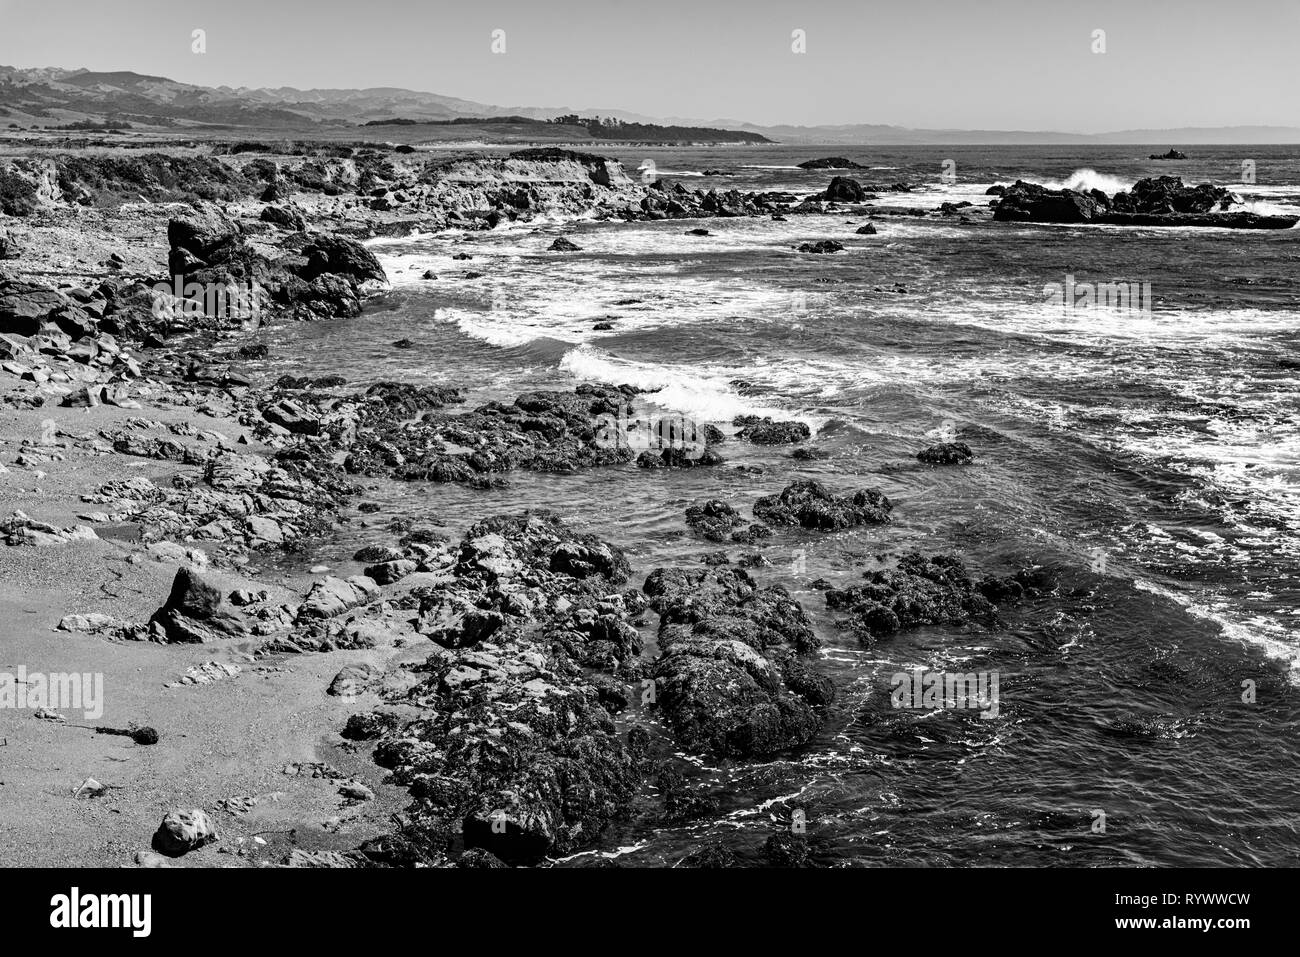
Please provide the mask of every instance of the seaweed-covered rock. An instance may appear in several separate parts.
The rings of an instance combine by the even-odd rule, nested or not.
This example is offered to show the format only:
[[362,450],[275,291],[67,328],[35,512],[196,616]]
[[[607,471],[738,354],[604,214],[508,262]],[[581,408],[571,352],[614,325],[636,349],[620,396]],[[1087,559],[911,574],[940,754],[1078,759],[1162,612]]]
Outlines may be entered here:
[[788,444],[797,443],[808,439],[812,433],[805,423],[794,421],[775,421],[768,417],[760,417],[750,415],[737,417],[732,424],[740,427],[739,437],[744,438],[756,444],[765,445]]
[[628,444],[605,440],[606,423],[628,413],[634,389],[585,384],[570,393],[540,392],[522,394],[511,404],[492,401],[469,412],[454,413],[444,407],[463,401],[456,390],[425,390],[382,384],[347,400],[356,406],[359,421],[355,431],[339,437],[345,453],[344,468],[352,474],[387,475],[401,480],[482,483],[509,471],[573,472],[581,468],[628,462],[635,456]]
[[718,499],[710,499],[700,504],[689,506],[686,511],[686,524],[710,541],[720,542],[730,540],[748,544],[759,538],[765,538],[771,536],[771,529],[759,523],[747,523],[731,505]]
[[645,748],[623,743],[608,710],[627,705],[616,676],[639,648],[639,637],[627,620],[629,606],[618,592],[630,569],[621,551],[597,539],[577,534],[546,512],[491,517],[474,524],[451,554],[452,562],[432,583],[414,588],[409,600],[418,604],[422,630],[442,646],[422,667],[424,678],[401,701],[420,710],[416,720],[384,727],[354,716],[348,727],[353,736],[379,735],[374,758],[414,797],[403,833],[433,863],[453,864],[449,852],[458,838],[467,848],[509,865],[530,865],[592,843],[609,823],[624,813],[638,791],[645,772]]
[[660,616],[659,643],[662,652],[653,669],[657,704],[672,732],[684,748],[724,756],[768,754],[808,742],[821,724],[815,708],[834,698],[830,681],[809,671],[797,657],[815,649],[819,643],[801,606],[779,585],[759,587],[743,569],[712,569],[695,572],[662,568],[654,570],[643,587]]
[[969,464],[973,458],[973,452],[965,442],[939,443],[929,447],[916,454],[918,461],[928,464],[945,465],[962,465]]
[[838,530],[866,524],[881,524],[889,521],[893,505],[884,494],[874,489],[861,490],[850,496],[836,496],[815,480],[800,480],[789,485],[778,495],[763,496],[754,504],[755,517],[772,525],[799,525],[805,528],[820,530]]
[[995,609],[994,601],[1016,601],[1024,594],[1024,588],[1016,578],[987,577],[977,582],[971,579],[963,563],[955,557],[940,555],[927,557],[917,553],[903,555],[892,569],[864,571],[865,582],[842,589],[830,589],[825,592],[827,608],[847,612],[851,617],[851,625],[861,638],[869,643],[903,629],[929,625],[962,623],[972,618],[990,615]]

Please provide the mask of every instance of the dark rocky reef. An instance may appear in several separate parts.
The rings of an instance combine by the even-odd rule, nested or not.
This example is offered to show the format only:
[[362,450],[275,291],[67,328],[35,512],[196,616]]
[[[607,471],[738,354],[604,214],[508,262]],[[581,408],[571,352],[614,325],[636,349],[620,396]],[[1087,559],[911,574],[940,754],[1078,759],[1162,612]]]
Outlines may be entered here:
[[733,218],[786,213],[799,202],[798,197],[790,193],[743,193],[734,189],[721,192],[711,189],[707,191],[692,190],[680,183],[669,183],[659,180],[650,185],[639,205],[639,212],[626,217],[650,220],[712,218]]
[[1229,190],[1206,183],[1193,187],[1184,186],[1180,177],[1162,176],[1140,180],[1130,191],[1122,191],[1111,197],[1097,189],[1085,193],[1068,189],[1054,190],[1037,184],[1020,181],[1003,189],[992,218],[999,221],[1053,223],[1089,223],[1105,225],[1178,226],[1222,227],[1248,229],[1289,229],[1300,220],[1300,216],[1268,216],[1242,211],[1228,211],[1236,199]]
[[[393,383],[378,385],[347,400],[355,406],[357,417],[355,432],[340,432],[335,441],[346,453],[344,467],[350,474],[387,475],[404,480],[481,483],[516,469],[544,472],[563,472],[630,461],[635,453],[628,445],[600,440],[607,421],[630,414],[635,388],[582,384],[571,393],[541,392],[522,394],[512,403],[491,402],[465,413],[452,413],[444,407],[463,401],[456,389],[422,389]],[[408,421],[419,414],[419,422]]]

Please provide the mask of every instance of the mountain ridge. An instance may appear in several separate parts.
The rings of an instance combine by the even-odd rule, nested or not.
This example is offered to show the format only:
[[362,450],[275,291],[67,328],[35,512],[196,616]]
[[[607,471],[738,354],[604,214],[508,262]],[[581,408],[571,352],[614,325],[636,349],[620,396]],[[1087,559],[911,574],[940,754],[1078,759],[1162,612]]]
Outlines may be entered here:
[[655,117],[621,109],[579,110],[563,107],[501,106],[398,87],[326,88],[205,86],[132,71],[99,71],[54,67],[18,68],[0,65],[0,119],[21,127],[38,125],[37,120],[111,122],[172,128],[226,126],[289,132],[356,128],[375,120],[395,118],[420,122],[518,117],[540,120],[568,114],[609,117],[628,122],[720,132],[741,132],[791,144],[874,145],[1226,144],[1300,144],[1300,127],[1257,125],[1123,130],[1095,134],[1060,131],[910,128],[891,124],[860,123],[808,126],[793,124],[762,125],[734,119],[704,120],[680,117]]

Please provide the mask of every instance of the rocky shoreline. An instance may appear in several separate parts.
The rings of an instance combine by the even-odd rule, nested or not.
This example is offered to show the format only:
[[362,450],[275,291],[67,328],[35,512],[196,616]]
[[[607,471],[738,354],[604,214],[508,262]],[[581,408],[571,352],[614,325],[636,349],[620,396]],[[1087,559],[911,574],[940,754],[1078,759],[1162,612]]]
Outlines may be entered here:
[[[7,508],[0,532],[14,584],[60,574],[82,586],[94,575],[60,557],[83,546],[109,550],[139,597],[110,614],[81,586],[48,625],[62,640],[134,647],[238,649],[238,661],[200,661],[177,680],[180,687],[238,682],[242,671],[304,668],[348,714],[328,727],[314,727],[371,770],[346,773],[321,760],[286,764],[285,775],[334,786],[344,808],[374,808],[336,828],[332,844],[230,842],[242,805],[190,807],[201,799],[160,787],[170,804],[157,834],[127,833],[139,864],[212,863],[219,852],[238,865],[491,867],[539,864],[593,847],[611,824],[647,812],[673,822],[708,812],[708,797],[682,790],[682,754],[743,761],[797,749],[815,736],[837,691],[811,657],[819,643],[803,607],[786,590],[729,567],[636,568],[618,548],[542,512],[484,516],[455,540],[424,523],[391,528],[391,541],[356,551],[363,574],[336,576],[308,559],[316,542],[348,533],[343,511],[364,505],[359,481],[376,478],[494,488],[511,472],[567,474],[635,461],[643,469],[718,466],[730,441],[789,446],[812,457],[804,424],[743,418],[731,437],[709,424],[689,450],[674,442],[639,455],[604,431],[631,412],[639,390],[619,383],[581,383],[571,392],[529,392],[469,407],[459,388],[386,382],[358,391],[343,376],[263,381],[248,369],[266,350],[240,341],[263,324],[358,316],[389,277],[360,239],[450,228],[487,229],[544,215],[643,220],[865,212],[874,193],[910,189],[835,177],[825,191],[806,198],[637,183],[606,158],[553,148],[431,162],[407,152],[338,147],[274,155],[258,144],[234,144],[214,155],[43,155],[0,164],[0,402],[5,410],[4,500],[22,505],[38,489],[41,508]],[[971,575],[953,556],[907,555],[891,571],[864,571],[864,584],[825,592],[826,604],[865,645],[919,625],[995,619],[998,608],[1053,587],[1027,573]],[[717,500],[690,507],[683,522],[708,540],[752,543],[785,526],[807,535],[889,521],[894,505],[876,489],[835,490],[797,481],[754,505],[752,520]],[[1045,202],[1097,209],[1019,183],[1003,191],[994,219],[1030,219]],[[805,837],[782,833],[768,843],[767,861],[777,867],[810,861]],[[921,464],[960,467],[977,453],[958,441],[919,452]],[[1155,215],[1137,187],[1138,204],[1107,200],[1108,217]],[[725,865],[726,852],[705,848],[685,864]],[[136,746],[164,750],[174,745],[166,727]],[[278,585],[267,583],[267,566],[293,569]],[[1182,183],[1165,189],[1180,210]]]

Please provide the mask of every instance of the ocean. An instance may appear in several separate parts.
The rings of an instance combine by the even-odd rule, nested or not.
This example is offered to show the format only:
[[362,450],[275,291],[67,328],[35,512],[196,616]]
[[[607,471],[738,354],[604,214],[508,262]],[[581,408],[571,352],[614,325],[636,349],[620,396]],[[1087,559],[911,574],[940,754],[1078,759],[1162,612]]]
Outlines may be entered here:
[[[377,483],[366,496],[384,507],[312,557],[344,567],[361,543],[387,541],[389,518],[440,522],[453,537],[481,516],[539,506],[628,550],[639,583],[656,566],[694,563],[719,548],[686,528],[686,506],[719,497],[748,515],[755,499],[806,476],[840,492],[877,487],[896,503],[893,524],[830,534],[785,529],[759,545],[758,581],[783,583],[811,615],[823,643],[818,666],[840,691],[820,734],[808,747],[758,763],[691,758],[695,784],[719,799],[717,813],[685,826],[651,826],[652,814],[607,835],[595,851],[630,865],[670,865],[714,837],[756,861],[773,826],[799,821],[824,861],[849,865],[1300,865],[1300,417],[1300,232],[1025,225],[949,216],[795,216],[641,223],[545,221],[373,242],[394,287],[359,318],[277,328],[272,367],[296,374],[344,374],[354,386],[387,379],[461,385],[471,404],[595,379],[659,390],[644,397],[647,417],[676,413],[725,427],[739,414],[804,420],[827,459],[796,462],[786,448],[727,441],[716,469],[642,471],[631,465],[567,476],[512,473],[504,490],[430,484]],[[600,151],[693,188],[819,192],[837,171],[865,182],[922,184],[915,192],[879,193],[876,206],[935,208],[944,202],[987,204],[990,185],[1022,179],[1113,192],[1151,174],[1230,186],[1257,212],[1300,212],[1300,151],[1293,147],[1182,147],[1189,161],[1150,161],[1150,147],[736,147]],[[1058,583],[1050,596],[1002,608],[997,623],[907,630],[866,649],[826,606],[815,578],[841,587],[909,550],[957,555],[978,574],[1035,566]],[[999,716],[958,709],[901,712],[891,706],[891,675],[916,669],[1000,675]],[[919,449],[956,435],[977,453],[970,467],[928,467],[915,461]],[[1049,289],[1120,282],[1131,300],[1067,307]],[[871,169],[800,171],[798,161],[841,154]],[[799,254],[792,247],[829,238],[847,247],[832,255]],[[582,248],[566,255],[546,251],[559,234]],[[637,704],[620,720],[653,724],[654,714]],[[642,635],[653,655],[654,615]]]

